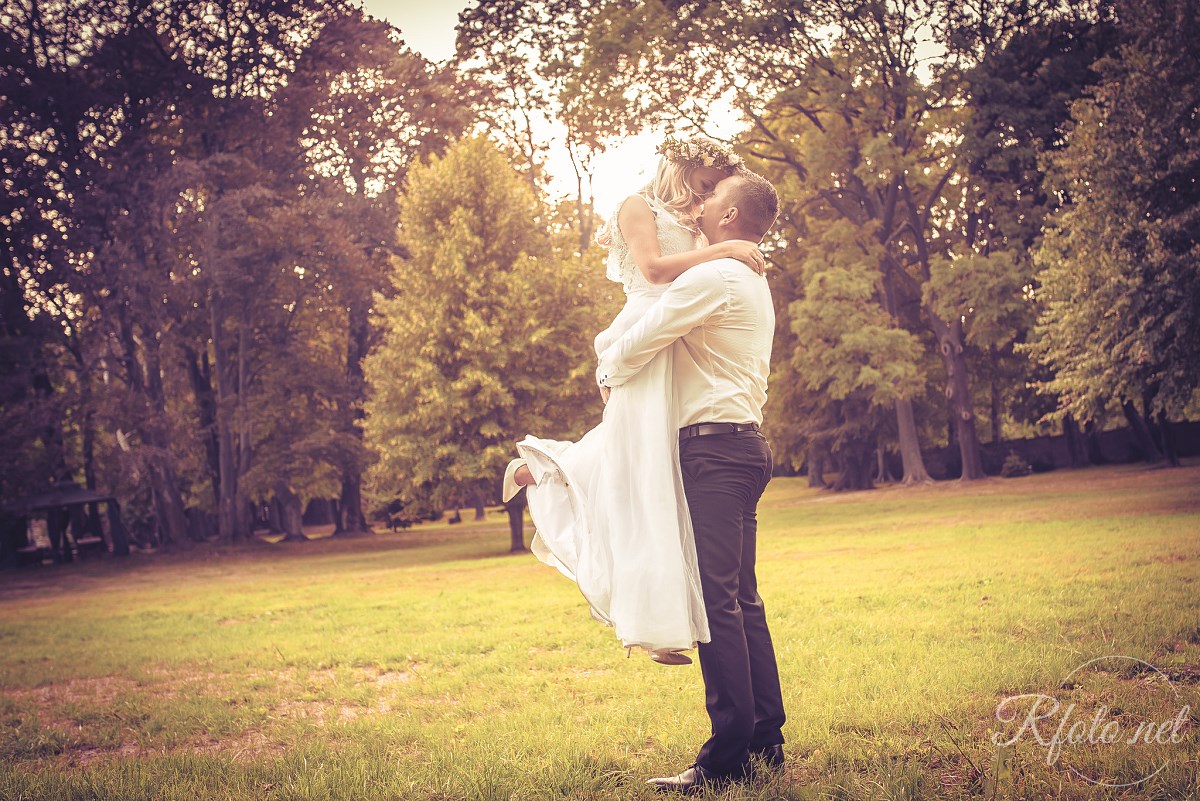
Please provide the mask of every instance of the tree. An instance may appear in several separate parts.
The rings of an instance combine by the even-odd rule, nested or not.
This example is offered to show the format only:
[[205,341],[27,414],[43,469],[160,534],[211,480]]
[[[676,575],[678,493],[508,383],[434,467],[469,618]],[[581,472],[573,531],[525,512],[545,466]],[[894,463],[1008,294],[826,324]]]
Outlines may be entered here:
[[[798,6],[780,2],[744,4],[735,9],[706,2],[606,4],[591,28],[578,83],[597,115],[619,114],[651,124],[669,116],[704,123],[707,109],[728,96],[749,123],[739,145],[752,162],[799,193],[796,210],[783,224],[794,225],[783,240],[833,238],[847,244],[838,221],[848,221],[856,232],[853,247],[876,260],[877,290],[873,298],[891,317],[893,327],[919,336],[939,359],[942,373],[925,376],[943,388],[966,479],[983,477],[968,348],[973,337],[982,344],[1019,307],[1027,278],[1011,254],[1000,254],[982,215],[975,171],[961,146],[972,100],[962,74],[1027,29],[1062,16],[1090,11],[1059,2],[985,4],[856,2],[827,0]],[[893,401],[906,482],[925,480],[912,397],[902,395]],[[796,269],[803,261],[784,254],[785,269]],[[802,291],[806,283],[798,278],[791,284]]]
[[397,251],[395,191],[410,161],[437,148],[474,118],[469,103],[460,103],[450,73],[438,74],[403,46],[393,30],[341,2],[314,4],[221,0],[215,3],[25,4],[4,15],[0,48],[13,57],[3,65],[2,157],[6,177],[18,190],[4,200],[3,323],[12,352],[36,354],[33,382],[22,360],[6,360],[0,389],[14,433],[36,467],[34,484],[75,475],[80,448],[85,478],[130,486],[118,469],[96,478],[94,451],[120,441],[119,462],[149,487],[163,543],[210,535],[202,521],[212,510],[223,537],[249,536],[251,503],[284,498],[285,517],[296,521],[302,497],[317,491],[342,496],[342,530],[365,529],[357,487],[367,456],[361,442],[362,356],[371,345],[367,321],[372,291],[383,286],[387,259]]
[[[89,486],[95,486],[95,375],[107,367],[93,333],[103,329],[80,303],[97,284],[92,262],[109,234],[101,207],[88,202],[90,192],[112,175],[108,159],[115,146],[123,146],[137,128],[182,85],[180,64],[170,62],[145,21],[154,14],[147,4],[32,4],[25,4],[4,15],[0,44],[6,55],[2,75],[5,102],[0,143],[6,180],[13,191],[6,193],[3,284],[5,332],[16,342],[40,354],[30,373],[32,390],[17,388],[17,398],[57,396],[59,402],[43,404],[38,425],[48,463],[29,478],[35,483],[72,478],[79,466],[67,461],[69,420],[77,420],[82,436],[83,473]],[[170,460],[152,430],[144,455],[165,539],[182,541],[182,505]],[[155,428],[157,364],[152,360],[138,363],[137,400],[129,415]],[[76,392],[61,392],[71,384]]]
[[[1038,161],[1063,146],[1059,131],[1068,118],[1070,105],[1096,77],[1090,66],[1113,46],[1113,24],[1099,12],[1093,15],[1063,16],[1025,24],[1005,39],[981,42],[961,77],[970,115],[959,148],[973,187],[970,224],[978,256],[989,260],[982,268],[943,273],[942,295],[956,300],[956,306],[975,310],[964,331],[982,405],[989,407],[991,442],[1002,440],[1004,419],[1033,424],[1042,416],[1027,401],[1026,385],[1040,379],[1027,357],[1014,348],[1028,339],[1038,310],[1031,298],[1036,285],[1033,255],[1040,245],[1045,218],[1058,204],[1058,198],[1045,183],[1045,173]],[[1073,421],[1063,419],[1063,430],[1070,438],[1076,429]],[[958,27],[971,27],[972,19],[957,19]],[[960,37],[964,45],[980,36]]]
[[[1122,406],[1136,428],[1141,415],[1154,418],[1165,431],[1192,399],[1200,381],[1200,244],[1200,121],[1195,98],[1200,95],[1200,60],[1193,45],[1200,28],[1196,6],[1177,0],[1129,0],[1116,6],[1123,44],[1095,65],[1100,79],[1088,94],[1073,104],[1064,147],[1050,156],[1051,180],[1066,204],[1049,219],[1047,235],[1037,255],[1040,309],[1030,354],[1054,373],[1040,388],[1059,397],[1058,414],[1091,421],[1113,401]],[[1168,437],[1162,437],[1167,457],[1173,456]]]
[[492,0],[463,10],[458,28],[457,57],[462,73],[480,87],[479,107],[490,133],[521,154],[522,169],[534,192],[544,189],[546,159],[552,144],[564,144],[576,179],[575,219],[579,253],[588,249],[592,242],[595,219],[592,190],[594,156],[604,149],[604,138],[626,132],[615,117],[598,121],[591,110],[581,108],[586,101],[574,88],[586,38],[584,34],[601,5],[570,0]]
[[835,489],[863,489],[870,488],[879,412],[918,393],[922,380],[917,368],[921,347],[916,337],[895,325],[889,312],[877,297],[880,290],[877,275],[878,254],[862,248],[871,242],[859,239],[854,226],[841,219],[833,223],[822,238],[807,249],[800,271],[805,284],[799,298],[790,304],[788,317],[795,337],[788,364],[790,380],[800,382],[814,396],[832,405],[831,425],[816,427],[810,417],[809,429],[842,455],[844,465]]
[[[288,80],[322,28],[350,14],[344,5],[226,0],[201,7],[185,2],[133,2],[129,4],[22,4],[5,15],[0,46],[5,49],[2,152],[6,177],[18,190],[5,199],[4,322],[10,341],[30,359],[6,361],[6,408],[28,423],[35,395],[43,395],[35,426],[17,429],[40,481],[71,476],[78,470],[72,436],[82,438],[83,472],[89,484],[96,482],[94,448],[119,437],[122,459],[150,484],[162,541],[179,543],[206,532],[185,520],[185,507],[216,507],[223,536],[248,536],[248,488],[238,486],[255,464],[301,464],[307,450],[285,455],[306,440],[270,436],[274,399],[288,394],[287,373],[272,366],[329,365],[325,332],[347,323],[330,297],[331,283],[302,280],[319,272],[351,296],[353,270],[331,268],[365,259],[343,259],[350,217],[326,213],[344,188],[303,174],[308,163],[301,133],[319,105],[318,80]],[[303,426],[289,413],[292,434],[322,435],[333,414],[321,402],[290,407],[310,410]],[[343,376],[316,396],[338,409],[355,410]],[[319,448],[344,468],[363,452],[361,446]],[[340,78],[326,76],[322,98]],[[114,468],[107,480],[125,481]],[[400,115],[394,106],[383,125]]]
[[454,144],[445,155],[411,171],[401,203],[402,237],[412,258],[394,263],[394,297],[375,298],[383,340],[364,366],[371,392],[367,405],[366,436],[380,457],[370,473],[379,493],[428,502],[436,508],[476,506],[496,497],[503,465],[515,454],[514,443],[528,432],[567,438],[598,420],[600,410],[592,379],[594,357],[587,338],[608,317],[599,284],[603,272],[593,259],[583,259],[562,245],[569,229],[554,222],[508,159],[486,138],[466,138]]
[[441,152],[452,137],[469,128],[476,114],[470,101],[475,90],[469,82],[457,80],[451,69],[437,70],[417,54],[403,48],[397,31],[383,22],[365,17],[357,8],[330,19],[305,54],[287,88],[280,93],[280,110],[294,119],[292,125],[306,149],[305,194],[324,204],[323,217],[341,221],[342,238],[329,244],[321,273],[337,297],[331,301],[345,309],[344,378],[346,390],[337,406],[337,427],[359,447],[345,450],[338,466],[342,475],[336,534],[368,529],[362,506],[362,473],[369,457],[362,443],[363,359],[375,344],[369,320],[373,292],[386,291],[389,259],[406,254],[397,237],[397,197],[408,167],[424,155]]

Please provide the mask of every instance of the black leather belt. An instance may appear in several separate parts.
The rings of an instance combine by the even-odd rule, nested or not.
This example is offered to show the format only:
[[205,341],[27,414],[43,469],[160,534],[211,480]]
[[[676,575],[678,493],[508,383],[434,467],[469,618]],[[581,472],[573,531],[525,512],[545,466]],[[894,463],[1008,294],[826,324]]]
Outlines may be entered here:
[[693,437],[723,434],[732,434],[746,432],[757,432],[761,427],[756,423],[701,423],[687,426],[679,430],[679,436],[680,440],[688,439]]

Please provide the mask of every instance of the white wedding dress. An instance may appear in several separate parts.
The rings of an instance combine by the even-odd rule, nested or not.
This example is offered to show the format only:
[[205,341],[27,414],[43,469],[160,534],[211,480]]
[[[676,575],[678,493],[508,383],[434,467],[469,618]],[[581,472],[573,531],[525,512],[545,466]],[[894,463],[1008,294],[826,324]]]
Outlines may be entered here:
[[[709,638],[690,517],[682,487],[672,379],[672,348],[665,348],[625,385],[613,389],[601,423],[575,443],[527,437],[516,445],[537,482],[525,490],[536,532],[531,546],[535,555],[576,582],[596,618],[613,627],[622,644],[651,650],[692,648]],[[597,335],[594,345],[598,355],[639,319],[669,285],[650,285],[634,262],[614,218],[610,224],[613,242],[608,255],[607,278],[622,283],[628,300],[609,328]],[[647,200],[655,214],[660,254],[667,255],[696,248],[695,236],[654,200]]]

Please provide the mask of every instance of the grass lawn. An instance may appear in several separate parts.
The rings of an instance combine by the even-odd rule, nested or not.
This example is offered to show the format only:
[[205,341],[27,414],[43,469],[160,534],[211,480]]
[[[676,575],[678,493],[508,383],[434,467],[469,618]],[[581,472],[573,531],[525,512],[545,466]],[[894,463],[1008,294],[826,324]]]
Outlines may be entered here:
[[[436,799],[653,798],[643,780],[684,769],[708,732],[699,667],[660,667],[638,653],[628,660],[608,629],[592,620],[574,585],[527,554],[510,555],[504,515],[492,512],[484,523],[443,524],[343,541],[249,545],[0,573],[0,799],[347,799]],[[840,495],[810,491],[801,479],[776,479],[760,507],[759,577],[774,633],[788,709],[786,776],[726,791],[728,798],[1069,798],[1200,799],[1200,464],[1173,470],[1121,467]],[[996,705],[1017,694],[1041,694],[1089,712],[1103,708],[1124,735],[1146,720],[1177,722],[1154,743],[1066,742],[1054,763],[1030,730],[1005,747],[1025,718],[999,722]],[[1063,710],[1040,723],[1038,735],[1052,735]]]

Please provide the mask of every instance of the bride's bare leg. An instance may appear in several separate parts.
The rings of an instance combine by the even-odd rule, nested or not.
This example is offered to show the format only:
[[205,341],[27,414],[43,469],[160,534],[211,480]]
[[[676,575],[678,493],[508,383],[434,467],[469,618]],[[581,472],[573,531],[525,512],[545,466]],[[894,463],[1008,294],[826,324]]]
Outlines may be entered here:
[[518,485],[523,486],[531,485],[535,483],[534,479],[531,472],[526,465],[522,465],[515,471],[514,478]]

